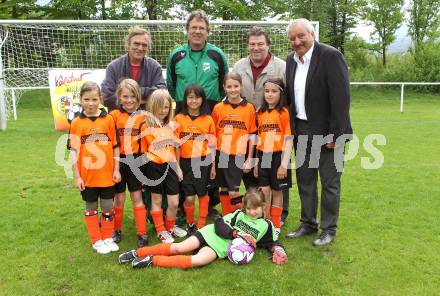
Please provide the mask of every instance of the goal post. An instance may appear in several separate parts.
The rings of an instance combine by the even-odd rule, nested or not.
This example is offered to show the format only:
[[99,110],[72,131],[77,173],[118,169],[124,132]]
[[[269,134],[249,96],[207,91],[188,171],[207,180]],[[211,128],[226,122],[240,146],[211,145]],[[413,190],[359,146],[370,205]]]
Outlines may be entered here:
[[[103,21],[65,20],[0,20],[0,79],[0,94],[1,128],[6,130],[6,121],[18,103],[23,92],[34,89],[48,88],[48,70],[54,68],[83,69],[104,69],[110,61],[118,57],[126,52],[123,40],[132,26],[139,26],[149,30],[152,37],[152,47],[147,54],[158,61],[164,70],[170,52],[175,48],[187,42],[185,34],[185,21],[140,21],[136,20],[130,21],[107,20]],[[222,49],[228,58],[228,63],[231,68],[237,60],[248,55],[246,40],[246,33],[252,26],[261,26],[269,32],[272,41],[271,50],[274,55],[284,59],[291,50],[286,33],[287,21],[211,21],[208,41]],[[318,34],[319,26],[318,22],[313,22]]]

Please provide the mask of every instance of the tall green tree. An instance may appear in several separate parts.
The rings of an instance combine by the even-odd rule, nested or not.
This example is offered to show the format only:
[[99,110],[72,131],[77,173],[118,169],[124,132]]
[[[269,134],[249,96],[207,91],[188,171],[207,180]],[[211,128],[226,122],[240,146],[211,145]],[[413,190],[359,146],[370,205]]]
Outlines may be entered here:
[[41,7],[37,4],[37,0],[0,0],[0,19],[37,19],[41,17],[43,13]]
[[177,0],[174,2],[178,3],[181,10],[179,14],[183,16],[197,9],[203,9],[212,19],[235,20],[258,20],[271,15],[273,12],[267,4],[265,3],[274,2],[274,1],[263,0],[259,1],[235,0],[195,0],[191,1],[183,0]]
[[74,19],[78,20],[97,19],[98,17],[98,12],[101,0],[71,0],[67,1],[63,0],[51,0],[46,7],[46,16],[51,19]]
[[328,3],[327,16],[326,23],[324,23],[328,28],[326,31],[326,38],[330,44],[344,53],[345,49],[345,45],[346,41],[350,34],[351,29],[355,27],[360,16],[360,12],[366,2],[363,0],[330,0]]
[[370,0],[369,4],[366,8],[365,17],[368,23],[374,27],[373,35],[377,40],[377,45],[382,55],[382,64],[386,66],[386,49],[395,39],[395,33],[396,31],[402,23],[403,19],[403,0]]
[[409,33],[415,45],[416,51],[420,45],[425,41],[434,37],[438,34],[438,31],[440,23],[440,0],[411,0],[410,4],[409,13]]

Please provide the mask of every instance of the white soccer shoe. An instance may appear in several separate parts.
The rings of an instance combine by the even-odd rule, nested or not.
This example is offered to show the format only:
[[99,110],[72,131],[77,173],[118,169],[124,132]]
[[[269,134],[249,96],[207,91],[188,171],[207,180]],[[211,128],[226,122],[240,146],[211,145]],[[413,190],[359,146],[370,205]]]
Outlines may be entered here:
[[109,248],[109,250],[113,252],[118,251],[119,251],[119,246],[114,242],[113,238],[108,238],[104,240],[105,245]]
[[92,246],[92,247],[97,253],[102,254],[107,254],[111,252],[110,248],[107,245],[103,240],[97,240]]

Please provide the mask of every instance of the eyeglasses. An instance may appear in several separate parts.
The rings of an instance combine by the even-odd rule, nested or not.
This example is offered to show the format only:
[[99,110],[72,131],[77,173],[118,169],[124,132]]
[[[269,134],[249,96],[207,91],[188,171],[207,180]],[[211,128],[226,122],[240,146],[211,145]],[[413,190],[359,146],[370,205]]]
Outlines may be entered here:
[[206,27],[200,26],[193,26],[189,27],[190,30],[195,31],[199,30],[200,31],[206,31],[207,29]]

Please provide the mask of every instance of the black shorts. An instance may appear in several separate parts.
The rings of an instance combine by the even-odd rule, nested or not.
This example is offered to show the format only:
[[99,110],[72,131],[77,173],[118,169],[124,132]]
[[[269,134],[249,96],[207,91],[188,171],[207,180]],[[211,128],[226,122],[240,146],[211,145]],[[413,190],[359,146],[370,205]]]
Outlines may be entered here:
[[142,167],[144,175],[149,179],[146,185],[149,187],[152,193],[161,194],[164,192],[168,195],[177,195],[179,192],[179,184],[177,175],[175,171],[176,164],[170,163],[158,164],[150,161]]
[[292,187],[291,169],[287,169],[287,177],[281,180],[277,180],[277,171],[281,164],[281,160],[282,152],[264,153],[258,150],[257,155],[259,159],[258,170],[258,180],[259,186],[263,187],[270,186],[271,189],[276,190],[283,190]]
[[[198,251],[204,247],[208,247],[212,249],[207,243],[202,234],[198,231],[197,231],[192,235],[194,236],[199,240],[200,244],[200,245],[194,252],[194,253],[198,253]],[[217,259],[218,257],[218,256],[216,253]],[[217,253],[215,251],[213,252]]]
[[115,186],[112,186],[108,187],[86,187],[82,192],[81,190],[81,195],[83,200],[89,202],[95,202],[99,199],[97,198],[106,199],[113,199],[115,195]]
[[[120,167],[121,181],[115,185],[116,194],[117,193],[121,193],[125,192],[127,187],[128,187],[129,192],[133,192],[141,190],[142,183],[141,185],[141,183],[133,173],[129,165],[123,162],[120,162]],[[126,157],[122,155],[119,157],[123,158]]]
[[[183,179],[181,183],[182,189],[185,196],[195,195],[202,196],[206,195],[208,190],[208,185],[210,177],[211,163],[211,158],[209,155],[208,157],[194,158],[180,158],[180,166],[182,170],[183,174]],[[209,163],[209,165],[205,165],[197,164],[202,161],[204,163]]]
[[222,187],[228,188],[228,191],[233,191],[238,192],[239,190],[243,174],[242,168],[245,160],[245,155],[239,156],[229,155],[221,151],[217,151],[216,156],[216,176],[217,186]]

